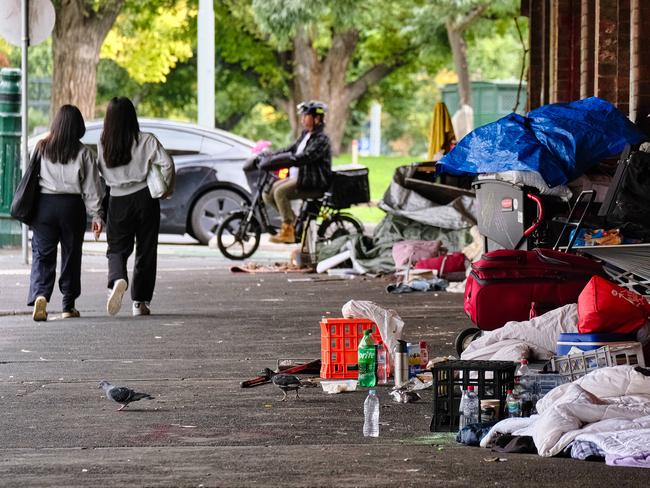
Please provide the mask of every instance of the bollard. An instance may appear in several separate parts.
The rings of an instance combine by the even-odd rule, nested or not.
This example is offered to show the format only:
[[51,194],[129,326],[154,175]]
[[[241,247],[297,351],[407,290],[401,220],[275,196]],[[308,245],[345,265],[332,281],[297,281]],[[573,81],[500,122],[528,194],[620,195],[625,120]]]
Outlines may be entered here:
[[0,71],[0,247],[19,246],[21,242],[21,224],[10,217],[10,210],[13,196],[22,175],[20,164],[21,122],[20,108],[21,104],[21,92],[20,87],[21,73],[20,69],[5,68]]

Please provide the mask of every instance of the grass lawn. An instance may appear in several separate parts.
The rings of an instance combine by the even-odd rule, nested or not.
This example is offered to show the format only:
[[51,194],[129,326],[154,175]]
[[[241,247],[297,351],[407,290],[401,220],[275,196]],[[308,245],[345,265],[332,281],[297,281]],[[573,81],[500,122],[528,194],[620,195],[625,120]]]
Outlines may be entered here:
[[[368,167],[369,171],[369,178],[371,202],[369,205],[357,205],[349,209],[349,213],[360,219],[363,223],[377,223],[382,219],[385,214],[382,210],[375,206],[382,196],[392,180],[393,173],[395,168],[417,161],[414,157],[395,156],[363,157],[359,156],[359,164]],[[351,164],[351,155],[341,155],[333,160],[334,170],[337,165]]]

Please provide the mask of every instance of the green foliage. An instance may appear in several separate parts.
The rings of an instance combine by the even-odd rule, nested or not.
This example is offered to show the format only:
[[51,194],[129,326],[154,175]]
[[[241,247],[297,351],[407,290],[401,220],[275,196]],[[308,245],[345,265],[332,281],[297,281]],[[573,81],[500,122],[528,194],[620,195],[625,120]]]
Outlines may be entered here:
[[115,96],[125,96],[131,98],[136,105],[139,115],[145,117],[152,117],[169,118],[184,121],[196,120],[196,69],[194,64],[181,64],[167,76],[167,83],[148,83],[140,84],[131,79],[127,71],[111,60],[100,60],[98,67],[97,105],[98,103],[97,117],[103,116],[108,101]]
[[146,2],[128,2],[104,42],[101,52],[101,57],[113,60],[128,71],[130,77],[137,83],[156,82],[164,82],[167,76],[177,63],[185,61],[192,56],[192,38],[188,36],[192,19],[196,17],[197,12],[195,8],[190,7],[187,0],[165,1],[150,0]]
[[[366,121],[371,102],[378,101],[383,105],[383,140],[396,142],[390,147],[397,152],[408,151],[415,158],[426,149],[432,106],[440,97],[434,77],[440,68],[453,68],[445,26],[445,16],[468,12],[478,4],[489,3],[489,9],[466,32],[469,62],[473,79],[495,79],[518,78],[522,49],[511,17],[518,14],[519,0],[399,0],[220,0],[215,2],[216,96],[217,125],[254,139],[271,139],[276,148],[290,142],[290,126],[282,104],[287,97],[294,73],[286,50],[293,47],[290,40],[300,26],[304,28],[321,58],[327,54],[334,33],[352,29],[358,31],[358,44],[347,73],[351,81],[376,64],[400,65],[399,69],[372,88],[352,106],[345,141],[359,137],[361,127]],[[197,0],[127,0],[103,49],[98,71],[98,116],[111,96],[127,95],[134,100],[141,115],[194,121],[196,114],[196,25]],[[50,41],[30,49],[30,74],[34,76],[49,75],[51,71]],[[0,56],[4,53],[15,66],[20,64],[20,50],[3,45],[0,39]],[[96,13],[112,0],[84,0]]]
[[272,106],[259,103],[252,108],[248,116],[243,119],[237,126],[235,132],[253,140],[269,140],[273,142],[272,150],[287,146],[292,142],[291,137],[291,128],[286,113],[278,111]]

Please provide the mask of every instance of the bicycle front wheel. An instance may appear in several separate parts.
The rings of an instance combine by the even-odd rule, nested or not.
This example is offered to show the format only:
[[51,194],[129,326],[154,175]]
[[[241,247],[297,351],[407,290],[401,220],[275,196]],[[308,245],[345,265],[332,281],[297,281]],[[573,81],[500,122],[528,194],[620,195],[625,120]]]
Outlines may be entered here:
[[254,216],[248,221],[246,212],[237,212],[224,219],[217,229],[216,235],[218,248],[225,257],[232,260],[243,260],[253,255],[260,244],[261,230],[260,224]]

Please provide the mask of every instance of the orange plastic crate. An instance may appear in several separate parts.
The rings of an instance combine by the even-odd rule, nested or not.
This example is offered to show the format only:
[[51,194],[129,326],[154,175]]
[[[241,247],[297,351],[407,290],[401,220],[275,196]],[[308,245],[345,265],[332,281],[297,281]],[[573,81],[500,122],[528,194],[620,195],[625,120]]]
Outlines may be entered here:
[[358,361],[358,345],[362,338],[366,329],[373,328],[372,336],[376,344],[382,344],[382,340],[376,325],[373,321],[366,319],[342,318],[323,318],[320,324],[321,330],[321,378],[330,379],[358,379],[357,365]]

